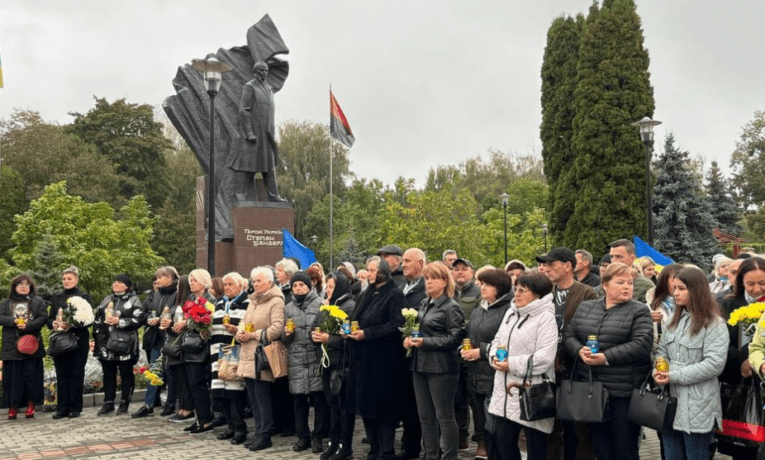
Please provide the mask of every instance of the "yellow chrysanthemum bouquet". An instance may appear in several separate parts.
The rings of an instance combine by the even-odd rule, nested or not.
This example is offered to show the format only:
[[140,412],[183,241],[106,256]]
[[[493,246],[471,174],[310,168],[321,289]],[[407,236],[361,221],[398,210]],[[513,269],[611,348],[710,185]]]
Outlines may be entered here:
[[756,302],[736,309],[732,312],[728,320],[728,324],[732,326],[739,326],[742,332],[748,339],[745,343],[749,343],[755,332],[757,323],[762,317],[765,312],[765,302]]
[[[338,335],[343,322],[348,318],[348,314],[336,305],[325,305],[320,307],[320,314],[323,316],[320,327],[320,331],[332,335]],[[322,350],[322,358],[318,370],[319,373],[330,365],[327,344],[323,343],[321,346]]]

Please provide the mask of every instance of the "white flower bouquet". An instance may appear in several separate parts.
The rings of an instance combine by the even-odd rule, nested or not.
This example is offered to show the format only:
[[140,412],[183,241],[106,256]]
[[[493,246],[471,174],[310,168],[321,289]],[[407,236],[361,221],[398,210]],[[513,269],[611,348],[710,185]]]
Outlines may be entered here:
[[64,310],[64,319],[66,322],[74,327],[88,327],[93,323],[95,318],[93,309],[90,303],[83,298],[78,296],[72,296],[67,301],[67,306]]

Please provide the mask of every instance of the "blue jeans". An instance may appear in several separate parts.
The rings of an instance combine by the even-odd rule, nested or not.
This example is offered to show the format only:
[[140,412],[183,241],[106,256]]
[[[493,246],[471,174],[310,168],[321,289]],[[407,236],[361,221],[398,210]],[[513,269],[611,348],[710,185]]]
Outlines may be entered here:
[[666,460],[693,460],[697,459],[706,460],[709,458],[713,432],[705,433],[686,433],[672,429],[661,432]]
[[[157,393],[160,389],[160,387],[149,385],[147,388],[144,402],[147,407],[152,408],[154,407],[154,404]],[[160,350],[152,348],[150,353],[149,360],[149,367],[157,360],[160,354]],[[159,374],[162,376],[162,373]]]
[[[251,407],[254,418],[255,426],[254,425],[255,434],[270,438],[270,433],[273,427],[273,411],[271,401],[271,383],[266,381],[246,378],[244,380],[251,403]],[[294,408],[279,408],[279,410],[291,410]]]

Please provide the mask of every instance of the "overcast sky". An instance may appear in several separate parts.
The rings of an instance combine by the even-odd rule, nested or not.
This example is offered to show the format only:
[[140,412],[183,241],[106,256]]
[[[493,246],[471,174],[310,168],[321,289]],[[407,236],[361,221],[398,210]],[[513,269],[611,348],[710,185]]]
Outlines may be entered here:
[[[414,177],[421,187],[429,168],[440,164],[456,164],[494,148],[521,154],[540,151],[540,70],[548,27],[558,15],[585,13],[592,0],[354,1],[349,0],[207,1],[132,0],[128,2],[96,0],[1,0],[0,5],[0,48],[5,86],[0,92],[0,117],[7,118],[15,108],[36,110],[47,120],[68,124],[72,119],[67,112],[86,112],[94,106],[93,96],[157,105],[174,92],[171,82],[177,67],[218,49],[246,44],[246,30],[268,12],[290,50],[290,74],[283,89],[276,95],[277,122],[290,119],[329,123],[329,83],[355,132],[356,142],[351,152],[351,168],[357,175],[392,183],[397,176]],[[743,125],[753,118],[754,110],[765,109],[763,76],[765,64],[765,9],[760,1],[654,0],[638,1],[656,101],[657,140],[672,130],[679,146],[710,161],[717,160],[725,170]]]

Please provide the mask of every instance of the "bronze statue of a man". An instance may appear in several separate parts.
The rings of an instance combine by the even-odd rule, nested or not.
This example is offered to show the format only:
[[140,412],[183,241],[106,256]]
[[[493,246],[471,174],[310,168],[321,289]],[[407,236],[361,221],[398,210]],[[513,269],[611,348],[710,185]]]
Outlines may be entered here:
[[239,105],[239,124],[244,139],[229,161],[229,166],[235,171],[237,200],[245,201],[246,191],[249,185],[254,183],[254,176],[256,172],[261,172],[269,201],[276,202],[283,202],[287,200],[280,198],[275,173],[275,169],[278,158],[278,152],[275,140],[275,131],[274,116],[275,112],[273,92],[266,82],[268,67],[264,61],[258,61],[254,65],[255,78],[244,85]]

